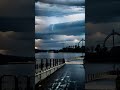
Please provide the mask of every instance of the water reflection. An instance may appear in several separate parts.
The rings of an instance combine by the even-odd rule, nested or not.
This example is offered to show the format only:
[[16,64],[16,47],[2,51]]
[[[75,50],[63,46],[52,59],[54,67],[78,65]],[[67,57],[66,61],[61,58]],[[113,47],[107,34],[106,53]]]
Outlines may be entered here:
[[[62,59],[60,58],[68,59],[76,57],[82,56],[82,53],[36,53],[35,56],[36,59],[45,58],[53,58]],[[85,55],[84,53],[83,55]]]

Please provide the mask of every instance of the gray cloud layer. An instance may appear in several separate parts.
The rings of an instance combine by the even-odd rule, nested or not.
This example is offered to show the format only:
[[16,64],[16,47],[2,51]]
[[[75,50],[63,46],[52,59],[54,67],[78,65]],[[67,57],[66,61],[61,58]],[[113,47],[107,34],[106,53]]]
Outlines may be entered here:
[[[53,16],[57,16],[58,17],[66,15],[75,14],[80,13],[84,13],[84,7],[80,6],[74,7],[76,6],[70,6],[62,5],[52,4],[52,5],[48,3],[38,2],[36,2],[35,5],[35,12],[36,16],[50,16],[48,17]],[[74,8],[77,8],[77,10],[74,10]]]
[[40,31],[38,30],[40,32],[36,32],[36,38],[43,38],[47,36],[48,35],[65,35],[63,34],[68,35],[81,35],[85,33],[85,22],[83,21],[78,21],[74,22],[64,23],[54,25],[54,30],[52,30],[52,25],[47,28],[43,29],[45,30]]
[[20,56],[34,57],[34,21],[35,23],[34,16],[34,0],[0,0],[0,53],[5,54],[15,55]]
[[34,38],[34,33],[32,32],[20,32],[8,31],[6,32],[0,32],[0,44],[1,42],[0,47],[0,52],[2,49],[2,53],[1,51],[0,53],[12,55],[22,56],[26,56],[33,57],[34,55],[34,40],[33,36]]
[[80,6],[84,6],[85,2],[85,0],[68,0],[70,1],[66,0],[35,0],[38,1],[51,4],[58,4],[67,5]]

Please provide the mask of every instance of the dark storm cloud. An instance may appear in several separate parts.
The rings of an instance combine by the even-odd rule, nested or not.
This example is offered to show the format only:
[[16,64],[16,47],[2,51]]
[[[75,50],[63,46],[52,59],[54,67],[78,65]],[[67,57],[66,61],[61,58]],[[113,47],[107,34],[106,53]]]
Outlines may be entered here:
[[35,23],[34,16],[34,0],[11,0],[13,1],[7,0],[0,0],[0,54],[6,54],[18,56],[23,56],[28,57],[26,56],[33,57],[34,55],[34,21]]
[[[86,23],[86,46],[92,47],[90,46],[96,46],[97,44],[101,44],[102,45],[106,37],[110,34],[111,34],[113,29],[116,30],[114,31],[120,33],[119,26],[120,22],[108,22],[104,23]],[[107,42],[108,43],[107,46],[112,46],[112,43],[111,45],[112,40]],[[116,39],[115,40],[117,43],[114,44],[118,44],[118,41],[120,41],[120,37],[119,37]]]
[[80,6],[84,6],[85,2],[85,0],[68,0],[70,1],[66,0],[36,0],[34,1],[38,1],[51,4],[58,4],[67,5]]
[[20,32],[25,31],[30,31],[34,30],[29,26],[34,26],[34,0],[16,0],[18,1],[14,0],[11,1],[7,0],[0,0],[0,31],[16,31]]
[[[106,37],[111,33],[114,28],[116,32],[120,33],[119,31],[120,17],[120,0],[87,0],[86,3],[86,46],[90,47],[93,46],[95,47],[98,43],[99,44],[103,45],[103,43]],[[107,42],[107,46],[112,46],[111,41],[112,43],[112,40],[108,40]],[[120,38],[116,37],[118,38],[114,40],[118,43],[114,43],[116,44],[120,44],[118,42],[120,39]]]
[[0,0],[0,17],[34,17],[34,0],[11,0],[13,1],[7,0]]
[[53,33],[60,34],[73,35],[80,35],[84,33],[85,31],[84,21],[79,22],[81,21],[79,21],[77,22],[65,23],[54,25],[54,29],[56,30],[52,31]]
[[77,21],[75,22],[70,22],[66,23],[56,24],[54,26],[54,30],[52,30],[52,25],[47,28],[48,29],[44,28],[47,30],[44,30],[40,32],[41,31],[37,32],[36,31],[35,37],[36,39],[40,38],[44,38],[50,35],[65,35],[63,34],[70,35],[81,35],[85,33],[85,22],[83,21]]
[[[14,55],[21,56],[26,56],[33,57],[34,55],[34,40],[33,36],[34,36],[33,32],[20,32],[8,31],[6,32],[0,32],[0,44],[1,42],[0,46],[0,50],[3,50],[4,52],[4,54]],[[32,35],[32,39],[31,37]],[[1,51],[0,53],[2,53]]]
[[120,0],[87,0],[86,3],[86,21],[89,22],[97,23],[100,22],[116,22],[120,21]]
[[34,21],[35,23],[34,18],[4,18],[0,17],[0,31],[10,31],[21,32],[34,31]]
[[85,8],[81,6],[72,6],[62,5],[52,4],[46,3],[48,4],[40,2],[36,2],[35,5],[35,15],[38,16],[50,16],[48,17],[53,16],[54,16],[58,17],[56,16],[60,17],[61,16],[73,14],[84,13],[84,10]]
[[0,53],[5,54],[13,55],[17,56],[34,57],[34,25],[33,21],[34,23],[34,17],[33,19],[31,18],[22,18],[16,17],[17,18],[12,18],[8,17],[8,18],[3,17],[5,18],[0,18]]
[[[67,12],[63,11],[65,12],[54,11],[52,10],[50,11],[42,9],[40,10],[41,9],[37,10],[36,11],[35,15],[38,16],[50,16],[48,17],[53,16],[60,17],[61,16],[73,14],[73,13],[74,12]],[[75,14],[78,14],[78,12],[74,13]]]

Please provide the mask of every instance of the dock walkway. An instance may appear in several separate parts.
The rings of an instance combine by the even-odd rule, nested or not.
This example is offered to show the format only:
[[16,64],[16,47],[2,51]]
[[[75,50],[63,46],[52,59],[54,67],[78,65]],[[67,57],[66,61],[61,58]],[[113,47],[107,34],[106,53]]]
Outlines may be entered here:
[[71,60],[73,61],[66,62],[66,64],[61,68],[51,75],[49,76],[44,80],[40,83],[39,84],[36,88],[36,90],[84,90],[85,80],[85,73],[84,68],[80,61],[81,60]]

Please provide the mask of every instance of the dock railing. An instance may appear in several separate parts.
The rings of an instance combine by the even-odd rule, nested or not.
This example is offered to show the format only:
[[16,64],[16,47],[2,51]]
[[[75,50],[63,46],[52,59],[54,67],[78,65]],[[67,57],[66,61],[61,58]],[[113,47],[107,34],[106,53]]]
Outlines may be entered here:
[[34,76],[26,76],[20,75],[22,76],[8,75],[3,75],[1,76],[0,77],[0,90],[34,90],[35,89],[34,80]]
[[91,81],[101,79],[106,78],[104,77],[110,74],[107,72],[98,72],[100,73],[88,74],[86,76],[86,83]]
[[37,59],[36,62],[36,66],[35,67],[36,71],[35,76],[35,84],[39,83],[40,82],[44,79],[50,75],[63,66],[64,66],[65,62],[65,59],[61,58],[63,59],[58,59],[48,58],[50,59],[44,58],[40,58],[42,59]]

